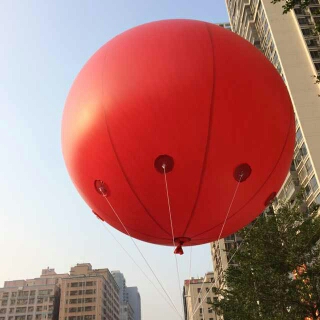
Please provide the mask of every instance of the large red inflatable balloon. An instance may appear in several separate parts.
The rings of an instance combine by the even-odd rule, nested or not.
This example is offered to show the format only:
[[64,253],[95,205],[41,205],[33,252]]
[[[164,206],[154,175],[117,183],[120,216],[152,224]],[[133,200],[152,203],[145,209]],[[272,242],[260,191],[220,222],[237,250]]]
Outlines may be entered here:
[[62,131],[63,154],[70,175],[78,191],[90,207],[100,218],[124,233],[124,228],[107,202],[106,197],[131,235],[138,239],[157,244],[172,245],[171,229],[164,177],[163,164],[166,168],[175,242],[190,245],[202,244],[218,239],[228,211],[228,217],[221,236],[225,237],[248,224],[261,213],[278,191],[287,175],[293,154],[295,130],[294,115],[290,99],[283,80],[269,61],[251,44],[230,31],[206,22],[186,20],[169,20],[145,24],[132,29],[116,37],[107,43],[91,57],[75,80],[67,99],[63,116]]

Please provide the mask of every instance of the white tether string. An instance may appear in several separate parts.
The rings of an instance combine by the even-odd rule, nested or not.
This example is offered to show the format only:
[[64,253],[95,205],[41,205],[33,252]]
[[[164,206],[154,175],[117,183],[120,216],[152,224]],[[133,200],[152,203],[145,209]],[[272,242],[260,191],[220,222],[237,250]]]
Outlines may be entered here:
[[[170,220],[171,229],[172,237],[173,249],[175,246],[175,241],[173,225],[171,207],[169,194],[167,178],[166,173],[166,166],[164,163],[162,166],[164,173],[164,178],[165,182],[166,192],[168,207],[169,214]],[[178,262],[176,253],[175,255],[174,253],[175,259],[177,276],[179,291],[181,299],[181,307],[183,311],[183,300],[181,288],[180,278]]]
[[[217,240],[216,240],[220,249],[219,242],[219,241],[221,238],[222,233],[226,224],[226,222],[230,213],[231,209],[232,206],[236,196],[240,184],[243,176],[243,173],[241,173],[240,178],[235,189],[233,196],[228,209],[222,226]],[[201,294],[204,283],[204,278],[198,296],[194,305],[193,308],[194,309],[197,303],[198,298]],[[195,311],[194,311],[192,316],[193,316],[200,306],[201,302],[200,302]],[[208,295],[208,291],[207,293],[203,299]]]
[[[153,286],[174,311],[177,312],[177,311],[171,303],[171,302],[167,300],[167,299],[154,283],[148,276],[144,271],[138,264],[132,256],[123,246],[120,242],[114,235],[107,227],[101,219],[100,221],[103,226],[112,237],[118,244],[122,249],[128,256],[132,261],[139,269],[146,278]],[[181,317],[181,316],[178,312],[179,317]]]
[[123,223],[119,216],[111,204],[108,198],[107,199],[107,195],[102,192],[102,194],[104,198],[107,202],[119,221],[126,232],[129,236],[134,245],[139,252],[141,256],[154,276],[161,287],[165,294],[169,299],[177,312],[180,316],[182,319],[182,317],[176,307],[172,299],[162,284],[152,268],[147,260],[136,243],[124,224]]

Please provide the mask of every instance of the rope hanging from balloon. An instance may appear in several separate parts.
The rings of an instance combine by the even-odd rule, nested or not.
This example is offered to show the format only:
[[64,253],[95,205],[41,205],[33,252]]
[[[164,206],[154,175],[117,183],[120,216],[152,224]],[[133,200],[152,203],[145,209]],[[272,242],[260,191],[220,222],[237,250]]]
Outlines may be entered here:
[[189,268],[189,279],[191,279],[191,274],[192,260],[192,246],[190,246],[190,253]]
[[105,229],[118,244],[121,248],[132,261],[138,268],[144,276],[152,285],[162,297],[166,303],[168,303],[172,310],[176,312],[179,317],[182,318],[182,316],[172,304],[170,300],[168,300],[149,277],[132,256],[125,248],[120,242],[109,229],[101,219],[100,221],[102,225]]
[[[242,180],[244,174],[243,172],[239,174],[239,179],[237,184],[231,201],[226,214],[224,221],[222,226],[217,240],[216,241],[218,244],[219,247],[219,242],[228,218],[234,201],[239,188],[239,186]],[[199,292],[197,298],[193,307],[193,309],[195,308],[199,297],[201,296],[202,288],[203,290],[204,280],[206,278],[204,278]],[[201,301],[196,309],[197,311],[198,309],[199,308]],[[193,316],[195,313],[194,311]]]
[[[173,247],[175,247],[175,239],[173,225],[171,208],[169,192],[167,177],[166,170],[166,166],[165,162],[162,166],[164,174],[164,177],[166,192],[167,199],[168,209],[170,221],[171,230]],[[174,253],[176,267],[178,286],[181,299],[181,307],[183,311],[183,300],[180,282],[180,278],[179,267],[176,253],[177,249],[176,249]],[[180,254],[183,253],[182,248],[180,249],[182,250],[178,250]]]
[[105,189],[101,189],[100,191],[103,197],[107,202],[110,208],[113,212],[124,229],[130,238],[132,242],[136,248],[143,259],[155,278],[167,297],[171,302],[178,314],[179,314],[179,312],[176,307],[172,299],[155,273],[153,269],[143,254],[139,247],[136,243],[128,230],[124,224],[114,208],[110,202],[107,196],[106,190]]
[[[251,227],[249,231],[239,246],[228,261],[228,264],[230,264],[235,256],[250,233],[252,229],[253,229],[259,218],[260,217],[258,217]],[[215,284],[216,283],[212,283],[212,284],[200,303],[205,299],[209,293],[212,289]],[[219,277],[218,277],[217,281],[220,280],[226,270],[225,268]],[[194,311],[192,315],[192,318],[200,307],[200,304],[199,304],[195,310]],[[218,290],[220,290],[222,289],[222,285],[221,285]]]

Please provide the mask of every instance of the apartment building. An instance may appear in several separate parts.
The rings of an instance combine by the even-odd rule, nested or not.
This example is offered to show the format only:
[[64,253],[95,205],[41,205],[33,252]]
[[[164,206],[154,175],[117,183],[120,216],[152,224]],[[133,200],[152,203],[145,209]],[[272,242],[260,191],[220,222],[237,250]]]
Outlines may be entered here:
[[[215,296],[213,289],[212,284],[214,280],[214,276],[212,272],[208,272],[204,278],[193,278],[184,281],[183,294],[184,312],[185,320],[219,320],[221,319],[212,309],[210,304]],[[204,300],[202,303],[202,298]]]
[[45,276],[47,270],[43,270],[41,278],[22,280],[6,281],[3,288],[0,288],[0,320],[42,320],[46,319],[49,320],[58,320],[60,297],[60,279],[48,277]]
[[[296,142],[293,161],[285,181],[278,193],[272,206],[276,211],[281,202],[291,201],[302,186],[305,190],[307,206],[313,203],[320,204],[319,178],[320,174],[320,99],[320,86],[316,84],[314,76],[320,75],[320,36],[314,33],[314,26],[320,19],[320,0],[311,0],[309,9],[302,9],[297,5],[292,12],[282,15],[281,3],[275,5],[269,0],[225,0],[230,20],[231,30],[246,39],[259,49],[272,62],[286,84],[294,106],[296,121]],[[211,251],[214,267],[214,276],[217,281],[217,285],[221,284],[221,274],[228,266],[228,252],[230,248],[238,245],[241,241],[236,234],[211,244]],[[255,80],[263,82],[263,74],[260,79]],[[223,27],[228,24],[219,24]]]
[[101,269],[92,269],[91,263],[83,263],[71,268],[69,277],[63,278],[61,281],[61,294],[59,318],[61,320],[120,320],[119,288],[110,272],[107,268]]
[[[311,0],[309,9],[302,9],[297,5],[292,11],[283,16],[281,3],[274,5],[268,0],[226,0],[226,3],[231,25],[233,31],[246,39],[261,50],[277,69],[286,84],[291,97],[295,112],[296,120],[296,143],[293,162],[289,173],[282,187],[279,191],[276,200],[281,201],[290,201],[298,190],[300,185],[306,190],[306,200],[308,205],[314,202],[320,204],[320,192],[319,188],[320,166],[320,102],[319,98],[320,86],[316,84],[314,76],[320,75],[320,36],[314,33],[315,23],[320,20],[320,0]],[[259,80],[263,82],[263,74]]]
[[128,299],[128,301],[133,310],[134,314],[133,313],[134,320],[141,320],[141,299],[140,294],[137,287],[127,287]]
[[90,263],[83,263],[71,268],[71,273],[57,274],[54,269],[49,268],[42,270],[42,274],[39,278],[24,280],[5,281],[3,288],[0,288],[0,320],[90,320],[120,320],[119,289],[113,277],[108,269],[93,269]]

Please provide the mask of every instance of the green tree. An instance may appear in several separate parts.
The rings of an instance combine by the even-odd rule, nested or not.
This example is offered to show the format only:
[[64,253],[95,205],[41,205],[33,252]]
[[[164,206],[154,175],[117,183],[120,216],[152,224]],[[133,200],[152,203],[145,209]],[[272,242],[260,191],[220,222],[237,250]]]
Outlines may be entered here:
[[226,285],[224,289],[217,289],[218,297],[212,305],[216,312],[223,313],[225,320],[249,320],[253,319],[276,320],[287,320],[303,319],[308,316],[318,320],[317,310],[320,310],[320,217],[316,215],[319,208],[315,206],[310,209],[301,210],[302,202],[298,200],[293,204],[283,204],[275,215],[261,216],[252,227],[246,227],[240,233],[245,240],[235,255],[233,261],[236,265],[230,265],[225,274],[224,280]]

